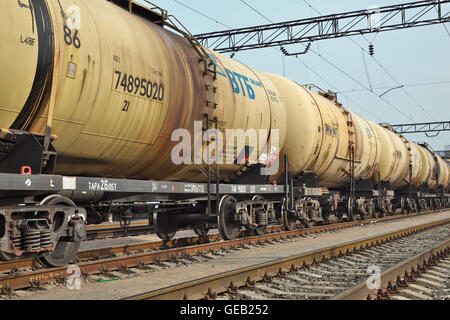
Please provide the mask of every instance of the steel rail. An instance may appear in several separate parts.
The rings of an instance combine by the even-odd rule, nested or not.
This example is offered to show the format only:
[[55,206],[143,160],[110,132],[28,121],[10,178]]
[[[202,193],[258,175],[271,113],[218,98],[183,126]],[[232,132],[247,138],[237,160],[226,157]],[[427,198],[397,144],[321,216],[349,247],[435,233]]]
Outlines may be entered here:
[[366,238],[308,252],[282,259],[277,259],[272,261],[219,274],[156,290],[127,298],[129,300],[176,300],[187,299],[191,300],[204,299],[214,299],[218,294],[222,294],[228,292],[234,293],[241,287],[253,287],[256,282],[267,280],[274,276],[282,276],[287,272],[296,270],[300,267],[314,264],[347,254],[356,253],[368,248],[379,245],[439,226],[450,223],[450,219],[443,220],[424,224]]
[[[87,231],[105,230],[112,229],[117,228],[115,229],[122,228],[121,224],[116,222],[114,222],[109,224],[87,225]],[[148,225],[148,221],[146,220],[140,220],[136,221],[133,221],[129,227],[138,226],[143,226]]]
[[[168,261],[185,256],[211,252],[213,250],[229,249],[241,246],[288,239],[313,234],[380,222],[394,220],[445,211],[449,209],[430,211],[372,219],[339,223],[298,230],[279,232],[282,226],[274,226],[270,233],[260,236],[256,236],[227,241],[221,241],[220,234],[213,234],[203,238],[197,237],[181,238],[165,243],[161,241],[157,242],[148,242],[88,250],[79,252],[74,262],[79,267],[84,275],[104,273],[115,270],[122,270],[127,268]],[[31,259],[8,262],[0,262],[0,272],[10,272],[6,275],[0,276],[0,293],[13,290],[37,286],[54,281],[61,281],[68,276],[66,267],[47,269],[42,269],[37,261]],[[93,258],[94,261],[85,261]],[[29,269],[34,270],[29,273]]]
[[[197,236],[181,238],[177,238],[165,243],[162,241],[155,241],[100,248],[82,251],[79,252],[74,262],[77,263],[81,261],[92,259],[98,260],[102,257],[109,257],[124,254],[137,253],[149,250],[157,250],[181,247],[187,246],[191,246],[208,242],[221,241],[221,236],[217,233],[201,238]],[[302,230],[295,230],[291,232],[296,234],[300,232],[304,236],[310,233],[316,233],[350,227],[356,225],[373,223],[374,221],[383,222],[398,219],[411,217],[445,211],[447,209],[443,209],[439,211],[432,211],[430,210],[417,213],[412,213],[405,215],[398,215],[361,221],[351,222],[346,222],[335,224],[315,227]],[[24,269],[39,269],[39,263],[32,259],[25,259],[16,261],[4,262],[0,262],[0,273],[11,272],[17,272]],[[277,225],[268,228],[268,233],[282,232],[282,226]],[[243,233],[241,236],[245,236]]]
[[139,235],[145,233],[154,232],[154,227],[149,225],[148,222],[136,222],[125,228],[119,224],[107,225],[108,226],[102,225],[95,226],[91,225],[87,227],[87,239],[90,240],[102,239],[122,237],[128,236]]
[[436,260],[449,254],[450,246],[450,239],[447,239],[434,247],[407,260],[390,268],[382,273],[380,277],[381,285],[380,289],[369,289],[365,280],[356,286],[345,291],[333,297],[332,300],[358,300],[389,299],[391,293],[398,292],[398,287],[406,287],[408,282],[408,278],[413,281],[414,277],[432,267]]

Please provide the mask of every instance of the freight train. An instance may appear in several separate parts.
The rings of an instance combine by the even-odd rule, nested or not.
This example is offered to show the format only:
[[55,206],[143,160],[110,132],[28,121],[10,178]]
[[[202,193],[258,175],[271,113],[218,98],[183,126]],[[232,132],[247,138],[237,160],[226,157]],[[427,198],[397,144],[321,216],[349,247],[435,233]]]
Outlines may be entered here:
[[[201,236],[217,226],[223,239],[235,239],[243,229],[260,234],[271,224],[282,223],[287,230],[346,219],[361,219],[448,206],[449,166],[425,144],[421,145],[409,141],[386,125],[378,125],[344,108],[331,92],[316,91],[277,75],[264,73],[202,47],[176,19],[157,6],[140,4],[130,0],[2,0],[0,4],[0,73],[0,259],[8,260],[36,257],[46,266],[61,266],[71,262],[85,236],[87,223],[101,223],[109,213],[117,213],[127,221],[137,213],[146,213],[162,240],[169,241],[180,228],[191,228]],[[182,134],[207,138],[187,142],[188,148],[180,148]],[[205,153],[219,161],[219,156],[231,160],[224,163],[202,161]],[[230,130],[246,133],[219,139],[219,134]],[[182,161],[173,161],[178,149]]]

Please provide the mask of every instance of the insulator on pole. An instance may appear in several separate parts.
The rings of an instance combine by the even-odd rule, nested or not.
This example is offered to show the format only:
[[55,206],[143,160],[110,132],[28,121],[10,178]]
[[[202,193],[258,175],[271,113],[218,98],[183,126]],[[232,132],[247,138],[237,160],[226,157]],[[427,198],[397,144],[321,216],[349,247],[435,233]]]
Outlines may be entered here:
[[373,56],[374,54],[374,45],[371,43],[369,46],[369,52],[370,56]]

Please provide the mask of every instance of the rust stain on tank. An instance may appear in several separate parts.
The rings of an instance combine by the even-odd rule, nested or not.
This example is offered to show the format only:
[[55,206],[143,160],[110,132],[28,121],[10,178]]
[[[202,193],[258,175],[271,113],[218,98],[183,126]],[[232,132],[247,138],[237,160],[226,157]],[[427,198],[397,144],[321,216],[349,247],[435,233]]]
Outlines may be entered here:
[[78,103],[79,103],[81,98],[82,98],[84,91],[87,75],[87,69],[83,69],[82,79],[82,83],[79,96],[77,102]]

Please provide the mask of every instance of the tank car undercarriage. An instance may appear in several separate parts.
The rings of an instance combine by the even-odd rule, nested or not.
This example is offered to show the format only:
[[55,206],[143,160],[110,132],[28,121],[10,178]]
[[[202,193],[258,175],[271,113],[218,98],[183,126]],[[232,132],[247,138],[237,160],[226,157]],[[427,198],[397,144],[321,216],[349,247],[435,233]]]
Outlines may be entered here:
[[[106,181],[100,178],[68,177],[45,175],[28,175],[2,174],[1,193],[7,188],[5,181],[13,181],[24,186],[22,191],[16,190],[13,198],[3,198],[0,210],[0,259],[9,260],[36,257],[46,266],[60,266],[68,264],[77,253],[79,245],[86,237],[86,223],[97,224],[107,221],[108,216],[113,213],[121,220],[126,228],[135,216],[144,214],[148,216],[149,224],[154,226],[156,234],[164,241],[170,241],[178,230],[187,229],[193,230],[201,237],[206,235],[210,229],[218,228],[223,239],[230,240],[239,237],[241,233],[263,235],[269,225],[282,224],[287,231],[299,228],[309,228],[319,224],[350,220],[365,219],[448,207],[448,194],[419,194],[413,198],[406,197],[396,198],[390,193],[370,197],[362,196],[354,198],[336,191],[324,191],[319,188],[275,186],[271,185],[219,185],[220,191],[217,195],[213,185],[210,202],[206,194],[207,184],[138,181],[114,179]],[[114,190],[102,190],[102,185],[114,183]],[[33,196],[16,197],[27,190],[32,190]],[[52,185],[55,192],[49,196],[44,187]],[[101,201],[90,201],[87,199],[98,199],[101,194]]]

